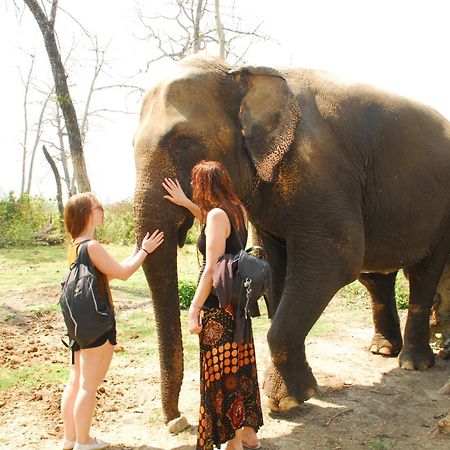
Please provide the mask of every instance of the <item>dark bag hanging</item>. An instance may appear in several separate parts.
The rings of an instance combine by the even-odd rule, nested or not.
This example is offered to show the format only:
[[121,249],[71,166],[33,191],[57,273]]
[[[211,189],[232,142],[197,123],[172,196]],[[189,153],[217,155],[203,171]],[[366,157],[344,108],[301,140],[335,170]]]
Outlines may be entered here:
[[70,267],[70,271],[64,279],[62,283],[62,290],[59,302],[67,329],[68,336],[82,348],[86,348],[90,344],[113,328],[115,321],[114,313],[111,308],[105,281],[103,280],[103,291],[101,294],[98,284],[98,276],[87,251],[87,240],[79,245],[77,259]]
[[[257,301],[266,292],[270,289],[271,279],[271,272],[270,265],[266,258],[266,252],[261,246],[253,246],[246,250],[243,244],[238,232],[232,223],[231,223],[242,249],[237,253],[233,259],[234,289],[238,296],[238,312],[246,318],[260,316],[260,313]],[[252,252],[258,252],[261,256],[254,255]],[[271,312],[269,309],[269,316]]]
[[[244,299],[243,307],[237,309],[244,313],[245,318],[259,316],[260,314],[257,301],[264,293],[267,289],[270,278],[270,265],[266,258],[265,252],[263,248],[259,246],[254,246],[246,250],[242,249],[235,257],[233,261],[233,268],[235,271],[235,288],[239,293],[239,302],[241,306]],[[262,254],[262,257],[256,256],[251,253],[257,251]]]

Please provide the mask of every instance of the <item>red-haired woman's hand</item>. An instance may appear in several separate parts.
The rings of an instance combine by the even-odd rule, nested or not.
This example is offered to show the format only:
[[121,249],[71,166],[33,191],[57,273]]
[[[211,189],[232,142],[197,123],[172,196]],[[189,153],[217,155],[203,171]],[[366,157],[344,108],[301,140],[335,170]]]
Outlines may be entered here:
[[179,206],[187,207],[191,202],[185,194],[180,184],[177,179],[173,180],[170,178],[165,178],[162,184],[164,188],[168,193],[170,195],[165,195],[164,198]]
[[191,334],[197,334],[201,333],[202,330],[201,311],[200,309],[196,308],[191,305],[188,316],[188,327]]

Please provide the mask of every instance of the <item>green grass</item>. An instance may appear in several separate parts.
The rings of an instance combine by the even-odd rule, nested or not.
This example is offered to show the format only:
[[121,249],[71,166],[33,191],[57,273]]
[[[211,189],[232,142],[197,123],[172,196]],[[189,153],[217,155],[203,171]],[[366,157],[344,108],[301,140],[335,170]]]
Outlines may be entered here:
[[[0,249],[0,270],[2,274],[0,278],[0,288],[1,296],[13,295],[27,292],[36,289],[59,287],[63,277],[68,271],[66,246],[61,245],[57,246],[18,248],[10,248]],[[128,281],[115,280],[111,281],[111,288],[118,290],[123,298],[136,299],[141,300],[150,296],[149,290],[143,270],[139,269]],[[199,270],[194,245],[186,245],[183,249],[179,249],[178,266],[179,278],[196,282]],[[113,244],[104,246],[110,254],[117,259],[122,260],[127,259],[131,254],[133,246],[123,246]]]
[[59,304],[55,303],[53,304],[44,304],[46,305],[39,304],[31,306],[28,306],[24,309],[25,313],[29,313],[37,316],[41,316],[54,312],[60,312],[61,310]]
[[62,246],[51,246],[49,247],[5,248],[0,250],[0,270],[2,274],[0,278],[0,291],[2,296],[17,294],[36,289],[58,286],[62,279],[67,269],[65,264],[66,258],[66,249]]
[[38,387],[42,384],[58,384],[62,383],[67,379],[69,371],[68,367],[59,364],[45,365],[40,364],[34,366],[24,367],[20,367],[12,369],[4,368],[0,368],[0,389],[5,389],[12,388],[22,390],[26,390]]
[[395,440],[393,439],[379,438],[374,441],[367,444],[366,445],[367,448],[374,450],[385,450],[392,449],[395,444]]

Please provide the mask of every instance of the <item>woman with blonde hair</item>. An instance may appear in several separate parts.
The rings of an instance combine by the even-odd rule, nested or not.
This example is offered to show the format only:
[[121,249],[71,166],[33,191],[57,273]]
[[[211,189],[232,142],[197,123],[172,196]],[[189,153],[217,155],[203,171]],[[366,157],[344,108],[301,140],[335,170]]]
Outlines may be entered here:
[[234,342],[235,320],[236,311],[232,303],[224,308],[220,307],[218,298],[213,292],[213,269],[217,260],[225,254],[236,254],[247,242],[247,217],[244,207],[233,190],[231,180],[222,163],[211,161],[200,161],[192,170],[193,201],[186,197],[178,181],[166,178],[163,185],[168,193],[165,198],[178,205],[185,207],[201,221],[201,233],[197,243],[198,249],[203,255],[203,266],[200,273],[199,282],[189,310],[189,331],[200,336],[200,388],[201,394],[200,413],[197,437],[197,450],[212,450],[215,445],[218,449],[226,441],[226,450],[259,449],[261,445],[255,433],[263,423],[255,358],[255,351],[251,329],[243,342]]
[[[108,444],[90,436],[91,424],[96,402],[96,394],[99,384],[103,381],[110,364],[116,343],[116,328],[114,323],[113,328],[85,348],[81,348],[76,342],[72,341],[72,360],[68,382],[62,396],[61,405],[62,416],[64,425],[64,434],[63,449],[68,450],[95,450],[107,448]],[[87,252],[92,263],[96,270],[100,288],[110,303],[112,310],[113,305],[108,282],[114,278],[126,280],[141,266],[147,255],[154,251],[164,240],[163,233],[157,230],[150,236],[148,232],[142,242],[141,248],[137,251],[127,261],[119,262],[113,258],[94,237],[96,226],[103,224],[104,214],[103,207],[92,193],[87,192],[74,195],[68,200],[64,210],[64,222],[66,231],[70,240],[69,247],[69,265],[76,260],[80,245],[86,245]]]

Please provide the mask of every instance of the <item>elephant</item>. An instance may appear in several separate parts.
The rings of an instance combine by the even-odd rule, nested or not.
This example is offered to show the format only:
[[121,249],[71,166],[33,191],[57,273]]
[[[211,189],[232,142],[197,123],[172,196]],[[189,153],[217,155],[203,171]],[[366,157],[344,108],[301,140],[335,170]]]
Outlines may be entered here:
[[[264,389],[271,410],[285,410],[296,407],[316,393],[317,383],[305,355],[305,338],[335,293],[350,282],[359,279],[371,294],[374,335],[370,347],[373,353],[398,356],[401,368],[422,370],[433,365],[434,355],[429,345],[429,317],[435,291],[450,250],[450,123],[431,107],[367,85],[342,82],[327,72],[301,68],[278,69],[261,66],[232,67],[222,60],[205,56],[193,56],[176,63],[145,94],[134,139],[136,182],[134,206],[136,235],[139,242],[147,229],[164,229],[165,243],[144,263],[144,271],[151,290],[159,340],[162,402],[166,422],[179,417],[178,399],[183,376],[183,355],[177,291],[177,245],[182,246],[194,219],[188,211],[165,200],[162,185],[164,177],[176,178],[189,197],[192,193],[190,184],[191,168],[201,160],[218,160],[228,169],[237,194],[245,206],[272,268],[272,287],[270,295],[274,310],[267,336],[271,360],[264,379]],[[408,315],[402,339],[394,292],[396,272],[401,269],[407,270],[410,286]]]

